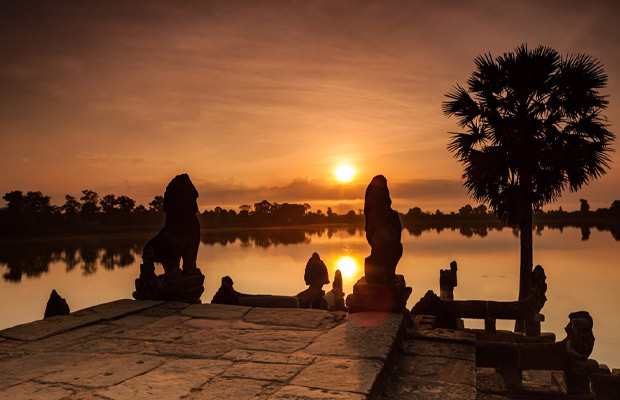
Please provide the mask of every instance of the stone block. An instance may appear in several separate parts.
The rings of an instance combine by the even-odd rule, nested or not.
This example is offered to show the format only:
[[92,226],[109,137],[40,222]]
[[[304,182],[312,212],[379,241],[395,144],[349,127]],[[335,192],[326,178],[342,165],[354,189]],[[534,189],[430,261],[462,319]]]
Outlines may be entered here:
[[420,339],[444,341],[451,341],[465,343],[470,343],[474,344],[476,341],[476,334],[467,331],[441,328],[436,328],[438,329],[412,331],[408,333],[407,337],[414,339]]
[[94,388],[103,388],[116,385],[126,380],[136,376],[141,375],[154,369],[161,365],[164,361],[163,359],[144,355],[103,355],[89,354],[86,359],[69,360],[61,365],[61,368],[56,371],[39,378],[39,382],[57,384],[69,384],[75,386],[93,389]]
[[135,400],[146,399],[178,399],[186,397],[194,391],[199,389],[208,381],[230,366],[230,362],[219,360],[195,360],[184,359],[180,360],[172,360],[161,366],[145,374],[132,378],[114,386],[98,391],[96,394],[105,398],[117,400],[131,399]]
[[473,344],[452,343],[448,342],[424,340],[406,340],[403,344],[403,349],[406,354],[411,355],[416,355],[440,357],[458,359],[466,361],[475,362],[476,358],[475,351],[475,345]]
[[304,353],[295,353],[291,354],[265,351],[238,349],[234,349],[219,357],[222,359],[237,361],[249,361],[263,363],[275,363],[301,365],[310,365],[315,359],[315,357]]
[[336,391],[291,385],[286,385],[275,393],[271,398],[274,400],[367,400],[366,396],[361,394],[343,391]]
[[284,364],[273,364],[250,362],[238,362],[226,369],[222,375],[222,377],[231,378],[240,378],[260,380],[276,381],[286,383],[300,371],[304,367],[300,365]]
[[90,356],[83,354],[52,352],[44,352],[42,353],[28,355],[18,358],[7,360],[0,362],[0,389],[26,382],[33,379],[37,379],[43,376],[60,370],[73,363],[84,362],[88,360]]
[[363,312],[348,315],[344,323],[330,330],[316,339],[306,350],[309,354],[350,357],[371,358],[386,360],[393,348],[396,339],[402,326],[403,315],[398,313]]
[[261,398],[261,394],[265,391],[265,387],[271,384],[269,382],[256,380],[225,378],[218,377],[210,382],[191,396],[191,400],[233,399],[238,400],[257,400]]
[[315,309],[284,309],[262,308],[252,308],[243,318],[244,321],[257,324],[273,325],[313,329],[319,327],[323,324],[334,321],[335,317],[327,311]]
[[160,301],[146,301],[119,300],[93,307],[77,311],[68,315],[58,316],[53,317],[20,325],[0,331],[0,336],[5,338],[26,341],[32,341],[37,340],[55,335],[97,322],[116,318],[151,307],[161,303]]
[[476,388],[476,369],[475,362],[449,358],[422,356],[407,356],[402,361],[403,373],[408,376],[414,381],[418,379],[425,382],[450,383],[454,384],[469,385]]
[[55,399],[75,399],[75,393],[69,389],[56,386],[52,386],[41,384],[34,382],[27,382],[22,384],[8,388],[4,390],[0,390],[0,398],[5,399],[11,399],[30,400],[39,399],[43,400],[48,399],[50,400]]
[[395,312],[399,312],[404,310],[408,299],[411,293],[411,288],[407,288],[403,275],[396,275],[392,284],[373,283],[367,282],[366,278],[362,277],[353,287],[353,293],[347,297],[346,303],[351,313],[370,311]]
[[477,400],[477,395],[476,388],[470,385],[441,382],[429,382],[418,379],[408,379],[408,377],[401,377],[392,383],[386,391],[388,398],[396,400],[406,399],[407,400]]
[[302,370],[296,377],[292,379],[291,384],[305,387],[329,390],[334,391],[341,391],[359,393],[367,396],[376,391],[378,380],[383,370],[384,363],[378,360],[358,359],[330,358],[318,358],[314,363]]
[[181,311],[181,314],[198,318],[221,319],[241,319],[250,309],[250,307],[218,304],[195,304],[187,307]]

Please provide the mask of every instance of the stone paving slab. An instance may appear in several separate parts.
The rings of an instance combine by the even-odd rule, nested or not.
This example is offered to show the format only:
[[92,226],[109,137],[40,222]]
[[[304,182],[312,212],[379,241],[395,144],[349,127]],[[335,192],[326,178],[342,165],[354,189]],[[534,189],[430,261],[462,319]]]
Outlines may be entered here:
[[34,399],[75,399],[75,392],[66,388],[55,386],[51,386],[34,382],[27,382],[22,384],[8,388],[4,390],[0,390],[0,398],[5,399],[27,400]]
[[143,355],[90,355],[84,359],[72,360],[62,365],[62,369],[51,373],[37,379],[41,383],[63,384],[91,389],[94,388],[101,388],[116,385],[126,380],[150,371],[158,367],[164,363],[164,359]]
[[5,338],[26,341],[32,341],[42,339],[80,327],[98,322],[120,317],[124,315],[142,310],[163,303],[160,301],[148,301],[119,300],[93,307],[77,311],[65,316],[57,316],[20,325],[0,331],[0,336]]
[[244,321],[257,324],[276,325],[292,327],[309,328],[317,328],[323,323],[333,322],[335,318],[333,314],[323,310],[309,309],[256,308],[252,308],[243,318]]
[[402,328],[402,314],[362,313],[351,315],[315,310],[267,309],[252,309],[247,307],[212,305],[188,305],[181,303],[146,302],[123,300],[79,311],[69,316],[27,323],[29,331],[22,326],[9,329],[7,335],[18,339],[3,337],[0,341],[0,398],[33,399],[109,399],[155,398],[196,400],[207,399],[254,399],[357,400],[373,398],[382,379],[384,365]]
[[198,318],[221,319],[240,319],[252,308],[248,307],[228,305],[214,304],[195,304],[187,307],[181,311],[181,314]]
[[295,385],[327,390],[344,391],[358,393],[368,396],[371,394],[384,367],[384,363],[378,360],[360,359],[350,359],[330,357],[323,357],[318,359],[312,364],[299,373],[291,382]]
[[183,359],[181,360],[172,360],[158,368],[147,373],[127,380],[117,385],[109,387],[95,393],[98,395],[109,399],[120,400],[131,399],[135,400],[144,399],[178,399],[188,396],[192,391],[200,388],[207,382],[230,366],[230,362],[219,360],[193,360]]
[[12,359],[0,362],[0,389],[26,382],[33,379],[39,378],[50,373],[61,370],[65,365],[78,360],[82,361],[88,359],[88,355],[77,355],[69,353],[57,353],[51,352],[49,353],[42,353],[34,355],[26,355],[20,358]]
[[220,357],[220,358],[234,361],[250,361],[262,363],[279,363],[284,364],[307,365],[311,364],[315,359],[316,357],[303,353],[295,353],[291,354],[265,351],[238,349],[233,349]]
[[317,338],[315,342],[306,349],[308,353],[316,355],[324,355],[348,357],[373,358],[386,360],[392,350],[403,320],[403,314],[393,313],[364,312],[347,315],[347,323],[338,326]]
[[223,372],[222,377],[233,378],[240,378],[260,380],[275,381],[285,383],[299,373],[303,367],[302,365],[284,364],[273,364],[250,362],[237,362]]
[[218,377],[210,382],[187,398],[189,400],[208,400],[223,399],[246,400],[251,400],[266,399],[270,398],[269,394],[280,388],[282,384],[275,385],[271,382],[247,379],[230,379]]
[[363,400],[367,398],[366,396],[358,393],[344,392],[329,390],[304,387],[292,385],[287,385],[278,391],[271,398],[275,400],[352,400]]

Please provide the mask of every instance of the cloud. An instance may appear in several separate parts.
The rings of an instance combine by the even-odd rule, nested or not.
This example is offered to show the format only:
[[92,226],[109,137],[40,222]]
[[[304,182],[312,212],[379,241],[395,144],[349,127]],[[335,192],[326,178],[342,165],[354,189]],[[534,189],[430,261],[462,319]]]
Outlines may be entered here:
[[144,159],[140,157],[130,156],[118,154],[104,153],[82,152],[77,155],[76,157],[87,160],[92,164],[96,166],[104,166],[112,164],[119,164],[136,165],[144,163]]
[[[199,203],[203,206],[210,207],[216,205],[251,204],[264,200],[280,202],[300,202],[316,203],[339,202],[350,202],[354,204],[364,200],[366,184],[357,183],[351,184],[337,184],[322,180],[311,180],[303,178],[297,178],[287,184],[279,186],[259,186],[253,187],[237,182],[209,182],[197,183],[197,187],[200,194]],[[408,201],[433,201],[439,198],[448,200],[465,199],[466,194],[459,181],[439,179],[423,179],[404,182],[397,182],[389,183],[392,198],[397,199],[402,203]]]

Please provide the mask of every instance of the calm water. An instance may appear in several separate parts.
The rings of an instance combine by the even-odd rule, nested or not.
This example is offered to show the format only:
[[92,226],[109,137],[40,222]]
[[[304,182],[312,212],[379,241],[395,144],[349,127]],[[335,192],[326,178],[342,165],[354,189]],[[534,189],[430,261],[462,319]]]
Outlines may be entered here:
[[[130,298],[139,269],[141,248],[151,234],[133,234],[79,238],[53,239],[23,242],[0,242],[0,294],[0,329],[41,318],[50,292],[54,288],[67,299],[72,311],[120,298]],[[265,293],[293,295],[304,289],[303,272],[307,260],[315,250],[327,264],[331,276],[337,267],[343,272],[345,292],[350,293],[352,286],[363,274],[363,260],[370,252],[361,228],[332,227],[328,228],[247,230],[204,233],[197,263],[206,277],[203,302],[209,302],[218,287],[222,276],[231,275],[238,291],[249,293]],[[592,357],[613,367],[620,367],[620,241],[616,241],[610,232],[592,230],[586,241],[580,228],[566,228],[562,230],[545,229],[534,237],[534,260],[546,269],[548,288],[548,301],[542,311],[546,317],[542,331],[555,332],[560,341],[570,312],[588,310],[594,318],[596,342]],[[409,302],[409,308],[429,289],[438,292],[439,269],[447,267],[450,261],[457,260],[459,267],[459,285],[455,290],[455,299],[515,300],[517,296],[519,261],[519,240],[510,229],[494,229],[466,228],[461,230],[403,230],[404,253],[397,270],[414,290]],[[482,321],[467,320],[466,327],[482,327]],[[509,329],[513,326],[507,321],[498,321],[498,328]]]

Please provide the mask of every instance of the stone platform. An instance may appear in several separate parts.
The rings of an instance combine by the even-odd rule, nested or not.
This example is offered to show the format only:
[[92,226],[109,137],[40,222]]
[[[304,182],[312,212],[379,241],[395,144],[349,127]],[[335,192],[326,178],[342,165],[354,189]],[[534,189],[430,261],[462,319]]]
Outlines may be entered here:
[[198,400],[203,399],[363,399],[376,398],[381,390],[385,368],[393,357],[394,348],[402,332],[403,314],[362,312],[350,315],[305,309],[276,309],[206,304],[196,305],[173,302],[120,300],[72,313],[26,324],[0,331],[0,398],[23,399],[136,399],[149,398]]

